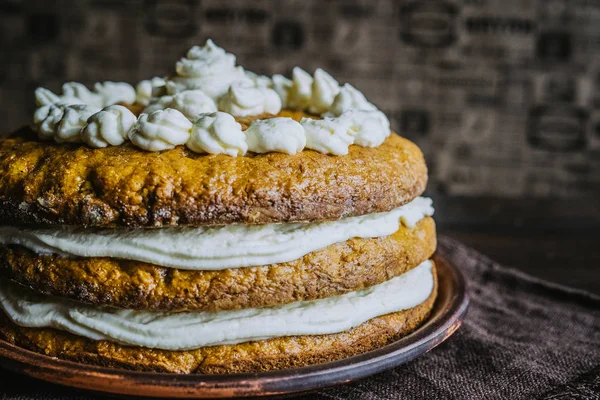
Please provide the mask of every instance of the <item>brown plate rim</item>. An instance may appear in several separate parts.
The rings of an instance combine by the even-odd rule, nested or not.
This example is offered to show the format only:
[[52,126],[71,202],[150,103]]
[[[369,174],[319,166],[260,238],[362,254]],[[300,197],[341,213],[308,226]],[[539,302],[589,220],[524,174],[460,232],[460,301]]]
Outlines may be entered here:
[[410,334],[381,348],[341,360],[322,364],[284,370],[254,373],[219,375],[183,375],[163,373],[131,371],[72,362],[39,354],[0,340],[0,365],[17,372],[39,379],[67,386],[99,392],[133,396],[175,398],[217,398],[269,396],[304,392],[332,386],[363,378],[403,364],[432,349],[450,337],[461,325],[468,307],[469,299],[466,282],[460,270],[439,253],[433,256],[436,265],[439,283],[438,298],[429,319],[420,327]]

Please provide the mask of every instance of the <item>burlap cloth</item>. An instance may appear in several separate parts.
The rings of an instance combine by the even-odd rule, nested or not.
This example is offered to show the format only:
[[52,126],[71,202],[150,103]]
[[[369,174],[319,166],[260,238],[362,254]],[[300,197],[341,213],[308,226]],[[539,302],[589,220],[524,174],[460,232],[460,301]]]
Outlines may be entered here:
[[[472,302],[466,319],[460,330],[452,337],[434,350],[403,366],[360,381],[322,391],[305,396],[314,399],[560,399],[600,399],[600,297],[533,278],[520,272],[503,267],[473,250],[447,238],[440,238],[439,251],[463,270],[469,281]],[[91,393],[55,386],[0,370],[0,399],[80,399],[92,397]],[[589,268],[600,268],[594,264]]]

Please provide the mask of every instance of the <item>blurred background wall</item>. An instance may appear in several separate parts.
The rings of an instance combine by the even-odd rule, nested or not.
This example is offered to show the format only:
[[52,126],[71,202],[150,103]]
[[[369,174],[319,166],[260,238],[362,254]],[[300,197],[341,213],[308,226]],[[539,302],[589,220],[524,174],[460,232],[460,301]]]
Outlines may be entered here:
[[35,1],[1,0],[0,5],[0,119],[6,132],[30,121],[34,107],[33,90],[40,85],[58,91],[63,82],[72,80],[90,84],[104,80],[123,80],[134,84],[141,79],[172,72],[176,60],[191,46],[212,37],[217,44],[236,54],[241,65],[260,74],[289,73],[296,64],[312,73],[319,65],[343,82],[350,81],[391,117],[393,129],[422,146],[430,168],[429,193],[437,199],[439,223],[443,226],[493,224],[497,226],[545,229],[596,226],[600,215],[600,2],[587,0],[378,0],[218,1],[135,0],[131,1]]

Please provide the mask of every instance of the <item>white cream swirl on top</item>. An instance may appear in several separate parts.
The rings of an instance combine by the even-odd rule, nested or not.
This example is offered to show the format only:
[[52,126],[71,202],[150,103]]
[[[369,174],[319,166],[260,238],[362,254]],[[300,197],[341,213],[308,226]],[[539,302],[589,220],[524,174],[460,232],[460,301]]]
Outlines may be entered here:
[[251,71],[246,70],[245,73],[246,77],[252,82],[255,87],[258,87],[273,88],[273,82],[272,78],[269,77],[264,75],[259,75]]
[[319,119],[303,118],[300,122],[305,131],[306,139],[306,147],[320,152],[324,154],[344,155],[348,154],[348,146],[353,143],[354,139],[350,131],[350,120],[346,119],[339,119],[331,118]]
[[286,98],[287,96],[286,106],[292,109],[303,110],[307,109],[310,103],[312,96],[312,88],[313,80],[312,76],[302,69],[298,67],[295,67],[292,72],[292,79],[291,86],[288,88]]
[[385,140],[391,134],[389,121],[385,115],[381,111],[355,110],[351,109],[342,113],[339,119],[350,120],[350,132],[354,139],[353,143],[365,147],[376,147],[382,144]]
[[82,129],[86,126],[88,118],[100,110],[96,108],[84,104],[68,105],[64,109],[63,115],[56,125],[54,132],[54,140],[59,143],[77,143],[82,142],[81,133]]
[[185,57],[176,63],[176,76],[171,77],[167,83],[167,89],[170,94],[189,89],[199,89],[216,101],[227,92],[230,86],[236,83],[242,83],[253,84],[252,80],[246,76],[244,69],[241,67],[236,67],[236,56],[228,52],[216,45],[209,39],[203,47],[195,46],[190,49]]
[[282,102],[282,107],[286,107],[291,108],[288,103],[288,94],[293,84],[291,80],[280,74],[275,74],[277,75],[273,75],[272,80],[273,84],[272,87],[276,92],[279,96]]
[[101,83],[96,83],[94,87],[96,93],[98,93],[102,99],[102,106],[114,105],[118,103],[127,104],[133,104],[136,100],[136,91],[132,86],[124,82],[117,82],[108,81]]
[[166,95],[166,79],[159,77],[155,77],[149,80],[143,80],[139,82],[136,86],[136,103],[146,106],[151,102],[152,98],[160,97]]
[[246,144],[245,135],[240,126],[230,114],[219,112],[201,115],[193,125],[191,133],[186,145],[189,149],[197,153],[224,154],[235,157],[245,155],[249,145]]
[[357,144],[364,147],[376,147],[382,144],[383,142],[391,133],[388,121],[384,114],[379,111],[372,111],[350,110],[345,112],[338,117],[325,117],[322,119],[303,118],[300,122],[305,131],[306,137],[306,147],[320,152],[324,154],[344,155],[348,154],[350,144]]
[[33,129],[37,132],[41,140],[52,140],[56,130],[56,126],[64,114],[65,105],[61,103],[56,103],[52,104],[48,104],[40,107],[34,112]]
[[129,134],[129,138],[136,146],[148,151],[160,151],[174,148],[175,146],[184,144],[188,141],[192,127],[192,123],[179,111],[172,109],[154,111],[152,114],[142,114]]
[[177,110],[184,114],[189,119],[193,121],[201,114],[216,112],[217,110],[217,106],[213,100],[203,92],[200,90],[187,90],[178,93],[172,96],[170,102],[167,104],[167,108],[172,108]]
[[338,83],[330,74],[319,68],[315,72],[311,90],[311,100],[308,109],[312,114],[321,114],[327,112],[332,105],[337,95],[341,91]]
[[108,257],[140,261],[166,267],[195,270],[216,270],[273,264],[291,261],[313,252],[354,237],[369,238],[388,236],[400,229],[401,225],[412,227],[424,217],[433,215],[432,199],[420,197],[392,211],[345,218],[340,220],[309,223],[294,223],[255,225],[233,225],[200,227],[196,228],[180,227],[157,229],[97,229],[70,227],[36,228],[0,227],[0,244],[23,246],[39,254],[55,254],[80,257]]
[[253,152],[258,153],[278,152],[293,155],[302,150],[306,144],[306,139],[303,127],[293,119],[277,117],[264,120],[259,120],[253,121],[246,132],[246,140],[248,144],[248,149]]
[[123,144],[128,138],[129,131],[132,129],[136,122],[137,118],[129,109],[119,105],[113,105],[105,108],[99,112],[92,115],[88,120],[86,125],[81,132],[81,137],[83,141],[91,147],[98,148],[106,147],[110,145],[115,146]]
[[[123,82],[96,83],[93,92],[80,83],[70,82],[63,85],[63,94],[57,95],[44,88],[36,89],[36,101],[39,107],[34,116],[33,126],[42,139],[60,142],[84,142],[93,148],[118,145],[130,140],[136,146],[149,151],[162,151],[187,142],[191,151],[242,156],[248,150],[255,153],[278,152],[292,155],[307,148],[326,154],[341,155],[348,154],[350,145],[377,147],[390,135],[388,119],[359,91],[347,83],[341,87],[335,79],[322,69],[317,69],[313,76],[298,67],[294,68],[291,81],[279,74],[271,78],[255,74],[236,65],[236,57],[208,40],[203,47],[195,46],[176,65],[177,75],[165,79],[157,78],[140,82],[136,89]],[[205,126],[208,120],[198,121],[204,114],[223,112],[235,117],[243,117],[279,113],[283,106],[294,109],[322,115],[323,120],[303,119],[300,124],[289,118],[279,118],[270,122],[256,121],[242,136],[234,123],[216,123],[218,134]],[[105,109],[117,103],[130,104],[137,101],[147,107],[131,129],[131,114],[119,108]],[[234,138],[236,144],[229,149],[222,145],[202,145],[197,142],[203,138]],[[162,119],[160,124],[149,123],[149,116],[158,111],[164,111],[155,116]],[[189,140],[193,123],[199,123],[195,139]],[[178,128],[162,126],[172,120]],[[218,120],[225,121],[224,116],[216,116]],[[181,115],[190,121],[184,122]]]
[[82,104],[99,108],[103,106],[103,98],[100,94],[92,92],[83,84],[76,82],[67,82],[62,87],[63,93],[60,97],[61,101],[67,105]]
[[282,107],[281,100],[276,92],[272,89],[265,87],[253,87],[242,84],[238,84],[230,86],[226,94],[221,97],[219,101],[219,110],[226,112],[234,116],[246,116],[259,115],[264,113],[275,114],[279,113]]
[[36,103],[38,107],[59,103],[67,105],[83,104],[98,108],[104,107],[118,103],[133,104],[136,99],[136,93],[134,88],[130,85],[124,82],[115,82],[108,81],[101,83],[96,83],[95,87],[95,91],[90,91],[85,85],[75,82],[71,82],[65,83],[62,87],[63,95],[57,95],[45,88],[38,88],[35,92]]
[[345,112],[352,110],[373,111],[377,111],[377,107],[368,101],[364,95],[350,84],[346,83],[337,94],[326,115],[330,115],[339,116]]

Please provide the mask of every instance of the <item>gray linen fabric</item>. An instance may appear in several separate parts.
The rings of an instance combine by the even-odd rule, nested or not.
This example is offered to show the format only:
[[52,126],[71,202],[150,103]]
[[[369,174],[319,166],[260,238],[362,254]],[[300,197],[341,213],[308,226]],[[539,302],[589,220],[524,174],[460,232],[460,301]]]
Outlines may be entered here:
[[[533,278],[520,272],[503,267],[455,241],[441,237],[438,251],[462,269],[469,282],[471,294],[471,306],[463,326],[454,336],[432,351],[405,365],[363,380],[303,396],[312,399],[541,399],[547,400],[582,399],[600,399],[600,297]],[[5,371],[0,370],[0,399],[29,400],[80,399],[92,397],[91,394],[40,382]]]

